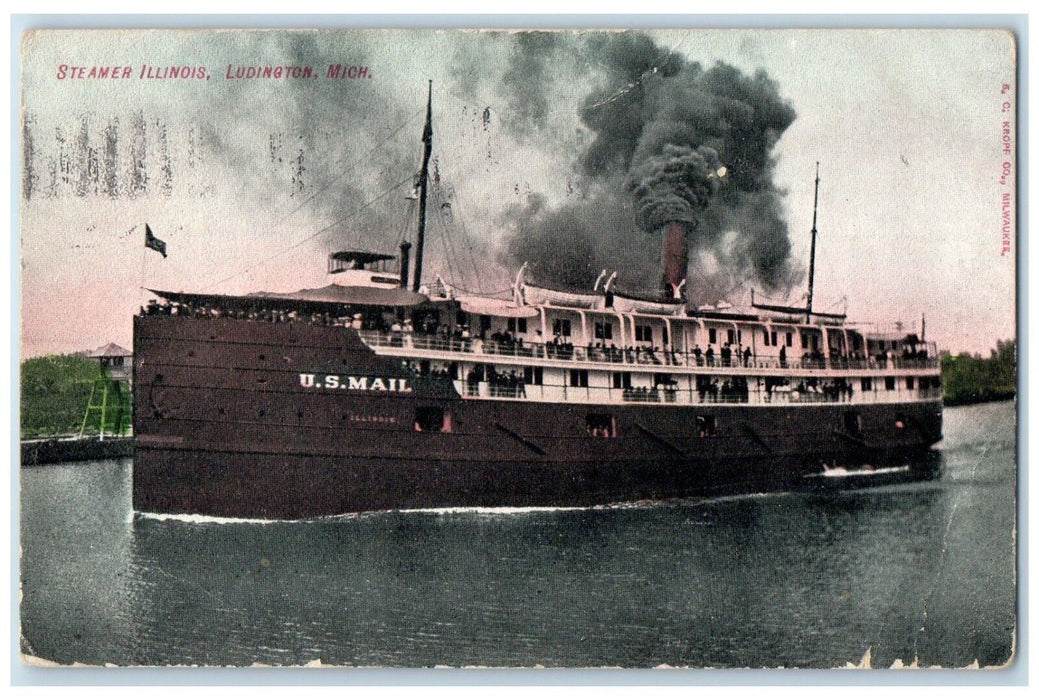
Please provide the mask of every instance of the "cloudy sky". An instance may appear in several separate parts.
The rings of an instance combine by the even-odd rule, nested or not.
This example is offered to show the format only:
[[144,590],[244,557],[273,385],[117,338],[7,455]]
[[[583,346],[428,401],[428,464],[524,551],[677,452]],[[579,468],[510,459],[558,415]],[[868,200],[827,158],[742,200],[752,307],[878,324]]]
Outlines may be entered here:
[[[639,185],[684,163],[727,165],[726,178],[711,185],[709,202],[684,214],[693,223],[690,289],[702,301],[745,301],[751,288],[776,300],[803,302],[816,161],[820,172],[815,308],[847,312],[851,321],[917,324],[926,313],[928,337],[950,351],[986,352],[997,340],[1015,336],[1015,242],[1003,252],[1002,194],[1015,192],[1013,178],[1001,185],[1004,102],[1014,102],[1014,44],[1009,34],[971,30],[915,31],[672,30],[631,33],[412,32],[225,32],[46,32],[26,35],[22,48],[21,267],[23,356],[94,348],[111,341],[130,347],[132,313],[150,297],[144,288],[231,293],[286,291],[326,284],[325,256],[336,249],[371,248],[392,252],[415,227],[415,201],[408,198],[418,162],[428,80],[433,80],[434,172],[426,271],[469,290],[500,291],[526,260],[539,280],[583,285],[611,267],[631,289],[656,285],[660,238],[646,226]],[[309,67],[312,77],[248,78],[250,68]],[[167,244],[168,258],[143,248],[145,222]],[[330,64],[354,69],[342,78],[328,78]],[[121,77],[96,78],[104,66]]]

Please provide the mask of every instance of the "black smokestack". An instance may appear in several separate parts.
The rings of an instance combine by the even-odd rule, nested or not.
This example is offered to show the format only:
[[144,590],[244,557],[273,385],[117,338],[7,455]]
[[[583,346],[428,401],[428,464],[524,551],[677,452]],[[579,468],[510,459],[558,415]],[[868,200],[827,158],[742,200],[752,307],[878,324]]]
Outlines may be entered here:
[[[586,98],[579,116],[595,137],[579,158],[581,201],[550,208],[542,201],[519,217],[507,249],[513,258],[540,262],[539,272],[565,270],[563,276],[546,275],[548,282],[591,284],[601,267],[617,269],[625,285],[648,287],[660,273],[655,263],[646,266],[645,237],[637,232],[676,231],[670,224],[681,224],[692,256],[691,293],[708,294],[707,271],[699,267],[704,257],[716,259],[728,279],[755,280],[770,290],[790,285],[798,275],[789,258],[791,247],[786,225],[780,216],[782,195],[772,181],[775,144],[796,117],[793,108],[780,96],[777,85],[761,70],[751,76],[721,62],[708,69],[657,46],[649,37],[636,33],[592,35],[585,47],[586,53],[606,78],[601,88]],[[581,232],[580,246],[559,246],[559,235],[571,230]],[[621,201],[631,208],[626,222],[617,218]],[[594,228],[607,221],[622,227],[618,232]]]

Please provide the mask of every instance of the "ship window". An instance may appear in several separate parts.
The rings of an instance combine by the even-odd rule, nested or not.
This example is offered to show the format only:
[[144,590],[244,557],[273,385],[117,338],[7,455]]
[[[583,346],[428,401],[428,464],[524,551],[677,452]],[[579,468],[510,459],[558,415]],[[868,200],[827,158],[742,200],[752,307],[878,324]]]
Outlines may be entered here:
[[527,318],[509,318],[507,326],[509,331],[513,333],[527,333]]
[[696,417],[696,424],[699,437],[708,437],[717,435],[717,423],[715,417],[711,415],[701,415]]
[[621,389],[622,388],[631,388],[631,372],[612,372],[612,378],[613,388]]
[[552,328],[554,336],[560,336],[567,337],[571,335],[571,321],[568,319],[554,319]]
[[717,329],[713,328],[708,328],[709,339],[709,343],[714,345],[717,341]]
[[596,339],[609,340],[613,338],[612,331],[612,323],[606,322],[596,322],[594,330],[595,336]]
[[588,387],[588,371],[586,370],[572,369],[574,370],[570,370],[570,386],[577,387]]
[[915,381],[914,377],[905,377],[905,384],[907,390],[913,390],[915,387]]
[[872,378],[868,377],[861,378],[861,389],[864,391],[872,391]]
[[264,354],[260,354],[257,358],[261,361],[265,361],[266,357],[266,355]]
[[635,340],[638,342],[653,342],[653,330],[651,326],[647,325],[635,325]]
[[732,329],[727,329],[727,343],[732,344],[736,342],[735,335],[735,331]]
[[414,426],[415,431],[420,432],[451,432],[451,421],[450,412],[440,407],[427,407],[416,407]]
[[775,346],[778,345],[777,338],[777,331],[771,331],[771,345]]
[[596,437],[616,437],[617,433],[616,426],[616,420],[614,416],[607,414],[594,413],[586,415],[586,429],[589,434]]
[[763,333],[764,345],[769,347],[770,343],[770,332],[766,329]]
[[906,426],[907,419],[904,414],[899,413],[895,415],[895,428],[899,430],[903,430]]
[[895,389],[895,377],[885,377],[885,389],[890,391]]
[[539,385],[543,384],[543,367],[524,367],[524,384]]
[[787,347],[792,347],[793,343],[793,333],[791,332],[787,332],[786,334],[785,343]]

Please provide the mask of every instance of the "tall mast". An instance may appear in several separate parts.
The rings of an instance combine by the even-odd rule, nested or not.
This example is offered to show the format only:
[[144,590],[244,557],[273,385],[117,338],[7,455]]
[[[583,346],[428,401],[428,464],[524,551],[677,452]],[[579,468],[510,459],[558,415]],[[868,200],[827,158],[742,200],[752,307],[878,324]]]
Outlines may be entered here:
[[431,155],[433,135],[432,126],[432,80],[429,80],[426,122],[422,137],[424,146],[422,166],[419,179],[420,195],[420,200],[418,230],[416,245],[413,291],[418,292],[421,282],[424,246],[428,183],[428,167]]
[[813,300],[814,282],[815,256],[817,229],[816,225],[817,221],[818,189],[819,189],[819,163],[817,160],[816,167],[815,190],[813,209],[813,222],[811,232],[811,244],[809,274],[806,313],[806,324],[811,322]]

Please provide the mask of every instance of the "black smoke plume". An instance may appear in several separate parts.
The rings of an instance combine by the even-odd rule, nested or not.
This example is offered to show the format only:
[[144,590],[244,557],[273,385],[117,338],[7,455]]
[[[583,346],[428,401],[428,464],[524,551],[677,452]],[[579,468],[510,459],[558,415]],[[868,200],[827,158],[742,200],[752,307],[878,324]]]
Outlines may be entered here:
[[668,144],[664,146],[660,154],[648,157],[631,170],[625,187],[633,193],[635,208],[635,222],[643,231],[654,232],[672,222],[682,222],[696,227],[699,222],[697,213],[705,209],[711,201],[718,170],[718,154],[711,148],[702,145],[696,149]]
[[[541,282],[589,286],[603,267],[618,270],[620,281],[634,288],[650,289],[657,274],[659,240],[646,235],[672,220],[687,224],[690,245],[689,294],[694,301],[721,292],[722,280],[755,281],[772,290],[790,286],[800,274],[791,263],[788,229],[780,214],[782,194],[773,183],[774,146],[797,115],[781,96],[775,82],[762,70],[750,76],[721,61],[708,69],[656,45],[649,37],[636,33],[592,35],[582,49],[605,77],[601,87],[585,98],[579,117],[594,137],[578,159],[580,201],[551,208],[539,200],[514,215],[514,234],[506,245],[511,260],[533,262]],[[602,225],[616,226],[620,229],[596,229]]]

